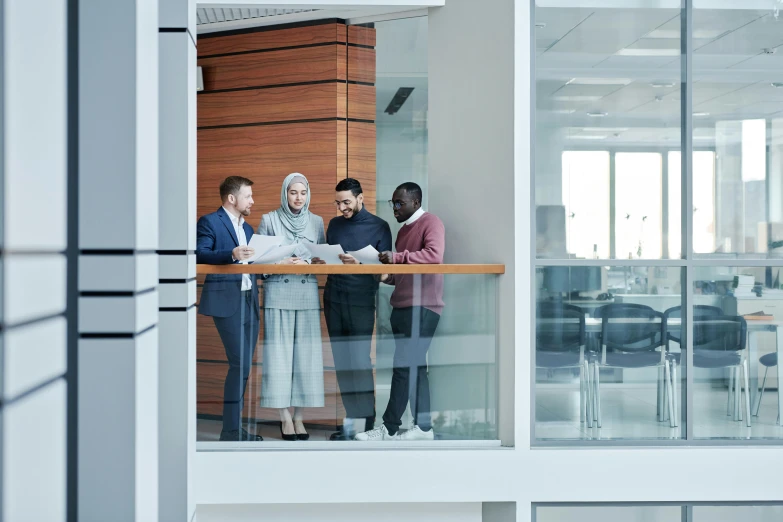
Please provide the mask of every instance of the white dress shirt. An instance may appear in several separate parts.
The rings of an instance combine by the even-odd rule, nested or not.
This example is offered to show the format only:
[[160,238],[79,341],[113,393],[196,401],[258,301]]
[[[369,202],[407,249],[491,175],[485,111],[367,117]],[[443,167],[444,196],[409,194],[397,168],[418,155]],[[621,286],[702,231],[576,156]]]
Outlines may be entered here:
[[[246,234],[243,227],[245,221],[242,215],[238,216],[234,216],[229,210],[223,207],[230,218],[233,226],[240,246],[247,246],[247,241]],[[243,274],[242,279],[241,290],[246,291],[252,289],[252,282],[249,274]],[[242,264],[248,264],[246,260],[239,262]]]
[[415,211],[413,215],[407,220],[404,223],[404,225],[408,225],[412,224],[425,214],[425,211],[420,207],[419,209]]

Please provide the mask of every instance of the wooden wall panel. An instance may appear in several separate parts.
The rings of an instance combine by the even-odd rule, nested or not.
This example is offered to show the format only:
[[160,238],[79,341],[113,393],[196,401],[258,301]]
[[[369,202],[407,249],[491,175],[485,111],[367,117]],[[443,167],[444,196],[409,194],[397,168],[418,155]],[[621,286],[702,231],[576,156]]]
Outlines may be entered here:
[[348,43],[373,47],[376,47],[376,32],[375,28],[360,26],[348,26]]
[[321,45],[327,43],[346,42],[346,25],[331,23],[304,27],[278,29],[223,36],[215,36],[203,35],[198,37],[198,58],[215,55],[299,46],[312,45]]
[[[226,373],[228,369],[227,364],[217,363],[197,363],[197,408],[198,414],[205,415],[221,416],[223,404],[223,390]],[[324,371],[324,408],[304,408],[304,414],[305,422],[331,427],[336,427],[340,421],[344,418],[344,414],[334,371]],[[260,366],[255,366],[251,371],[245,395],[245,403],[243,411],[243,417],[258,422],[279,422],[279,412],[275,409],[259,407],[262,374]]]
[[323,216],[334,216],[333,191],[337,168],[335,153],[337,145],[337,121],[308,123],[198,130],[198,216],[213,212],[220,207],[219,186],[225,177],[233,175],[244,176],[254,181],[253,192],[255,204],[247,221],[256,230],[263,214],[277,209],[280,204],[280,191],[284,177],[292,172],[300,172],[306,175],[311,185],[311,211]]
[[376,77],[376,53],[374,49],[370,49],[358,47],[348,46],[348,80],[374,84]]
[[348,176],[356,179],[362,184],[364,195],[364,200],[368,210],[372,213],[376,213],[376,128],[374,123],[348,122]]
[[[322,84],[279,87],[262,89],[207,93],[201,94],[198,98],[198,127],[293,121],[315,119],[346,118],[346,85],[341,83]],[[366,106],[366,92],[364,96]]]
[[355,84],[348,84],[348,118],[361,120],[374,121],[376,117],[376,87],[372,86]]
[[255,53],[213,58],[203,58],[198,60],[198,65],[202,67],[205,91],[265,86],[339,79],[346,79],[337,66],[337,56],[344,53],[345,45],[328,45],[324,46]]

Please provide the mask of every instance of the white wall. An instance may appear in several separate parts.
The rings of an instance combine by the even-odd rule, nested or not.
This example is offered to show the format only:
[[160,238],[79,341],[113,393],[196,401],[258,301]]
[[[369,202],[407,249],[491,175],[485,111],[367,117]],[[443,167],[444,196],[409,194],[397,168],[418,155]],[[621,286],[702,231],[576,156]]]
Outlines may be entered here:
[[41,11],[31,18],[28,3],[21,0],[1,0],[0,5],[0,183],[0,519],[10,521],[64,521],[66,516],[66,411],[67,389],[64,377],[67,367],[66,328],[66,287],[67,107],[67,33],[66,2],[62,0],[44,0],[36,6]]

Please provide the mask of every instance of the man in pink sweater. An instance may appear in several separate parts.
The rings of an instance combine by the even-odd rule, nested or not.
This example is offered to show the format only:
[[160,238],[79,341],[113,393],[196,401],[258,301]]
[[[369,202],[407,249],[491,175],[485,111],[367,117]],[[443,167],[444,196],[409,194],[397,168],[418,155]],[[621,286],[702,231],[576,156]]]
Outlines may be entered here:
[[[396,286],[391,297],[392,312],[390,321],[396,344],[394,357],[390,399],[383,417],[383,424],[376,428],[356,435],[356,440],[372,441],[377,440],[434,440],[434,434],[431,423],[429,386],[427,364],[427,353],[443,309],[443,274],[421,274],[401,275],[382,275],[381,282]],[[396,252],[382,252],[378,257],[383,264],[443,264],[445,244],[445,228],[440,219],[421,208],[422,190],[417,184],[408,182],[399,186],[389,202],[394,211],[395,220],[404,224],[398,233],[395,245]],[[400,433],[401,419],[409,401],[414,419],[414,428]]]

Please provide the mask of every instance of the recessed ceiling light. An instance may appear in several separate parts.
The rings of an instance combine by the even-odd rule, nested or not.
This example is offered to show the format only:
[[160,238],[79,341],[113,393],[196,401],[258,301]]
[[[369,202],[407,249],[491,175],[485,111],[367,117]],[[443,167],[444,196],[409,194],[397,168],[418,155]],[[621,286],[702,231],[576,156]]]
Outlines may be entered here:
[[597,112],[587,112],[587,116],[590,117],[600,118],[605,117],[609,114],[605,112],[599,112],[595,111]]
[[565,85],[627,85],[632,83],[633,79],[623,78],[571,78]]
[[693,117],[705,117],[710,116],[710,113],[708,112],[694,112],[693,115]]
[[618,56],[633,56],[637,57],[642,56],[656,57],[679,56],[682,52],[678,49],[662,49],[640,48],[627,48],[614,53]]
[[782,88],[783,86],[783,82],[774,82],[770,85],[774,88]]
[[607,138],[609,136],[605,135],[571,135],[566,137],[569,139],[576,140],[603,140]]
[[581,129],[584,132],[624,132],[629,130],[629,128],[609,127],[585,127]]
[[776,54],[777,50],[777,48],[763,48],[762,51],[763,54],[771,55]]
[[595,101],[599,100],[604,96],[588,96],[577,95],[573,96],[553,96],[552,100],[556,101],[577,102],[584,102]]
[[666,82],[660,81],[662,82],[654,82],[650,84],[652,87],[657,88],[671,88],[675,86],[677,84],[674,82]]
[[543,22],[539,22],[535,24],[536,29],[537,28],[544,28],[546,27],[546,23]]
[[574,109],[559,109],[557,110],[556,110],[551,111],[555,114],[572,114],[577,111]]

